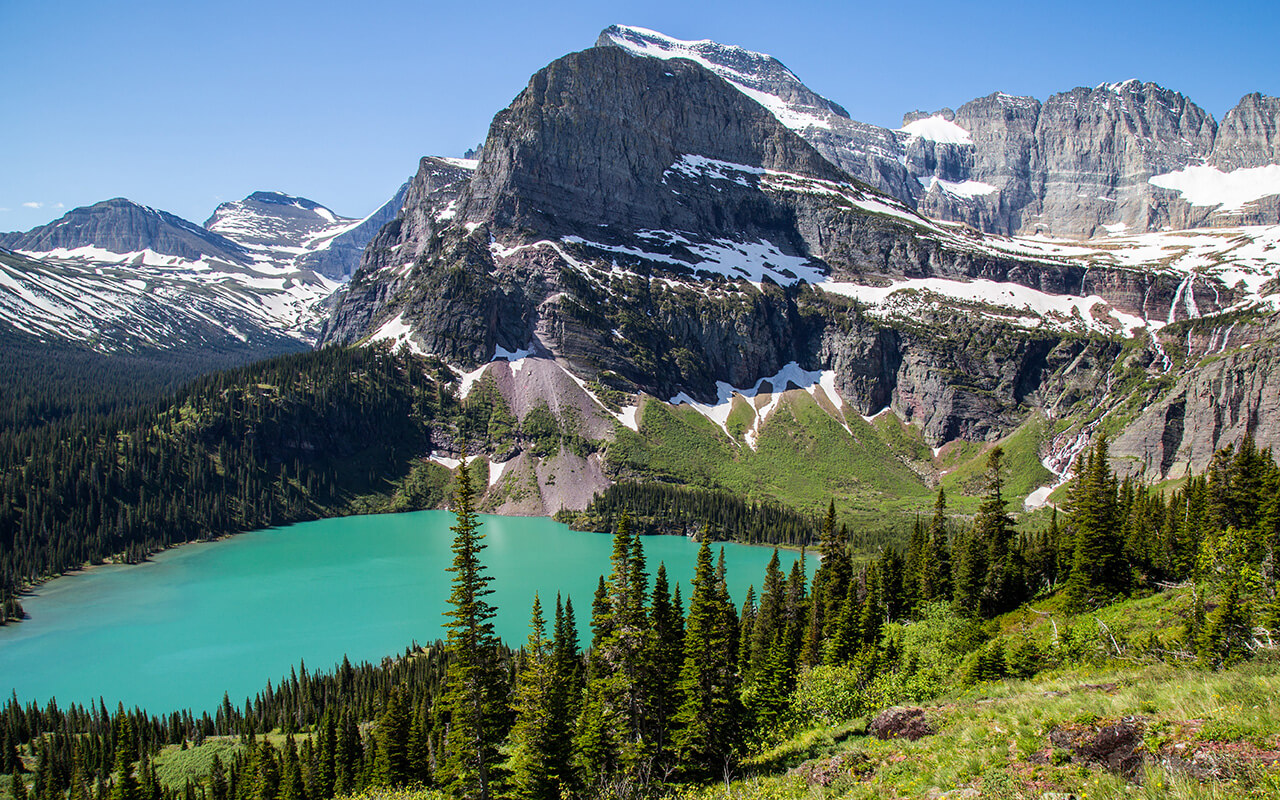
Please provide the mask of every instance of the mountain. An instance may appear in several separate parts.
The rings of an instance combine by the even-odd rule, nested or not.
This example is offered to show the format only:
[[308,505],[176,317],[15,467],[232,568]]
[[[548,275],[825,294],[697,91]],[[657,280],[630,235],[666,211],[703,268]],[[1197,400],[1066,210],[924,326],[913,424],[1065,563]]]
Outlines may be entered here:
[[25,233],[5,234],[0,240],[0,278],[5,290],[0,297],[0,317],[18,338],[50,343],[69,343],[104,352],[136,350],[183,350],[194,347],[230,348],[265,355],[294,351],[312,341],[323,311],[319,303],[334,292],[338,284],[312,272],[276,264],[248,246],[173,215],[119,198],[70,211],[60,219]]
[[1219,123],[1185,96],[1151,83],[1132,80],[1055,94],[1045,102],[998,92],[951,109],[906,114],[901,129],[892,130],[853,121],[842,107],[812,92],[773,57],[709,41],[687,42],[640,28],[613,26],[603,32],[596,44],[621,48],[635,55],[662,59],[685,58],[700,63],[761,104],[845,172],[897,198],[932,218],[964,222],[987,232],[1081,237],[1182,228],[1280,223],[1280,161],[1276,146],[1280,99],[1247,94]]
[[402,204],[406,187],[402,186],[393,198],[368,217],[358,220],[339,217],[326,207],[308,199],[277,192],[256,192],[241,201],[220,204],[204,225],[206,229],[230,239],[249,251],[256,262],[309,271],[339,281],[347,279],[358,265],[360,253],[381,227],[395,217]]
[[405,182],[397,191],[392,198],[367,217],[350,226],[331,238],[323,240],[319,246],[299,255],[295,261],[296,266],[336,280],[347,280],[357,269],[364,250],[384,225],[395,219],[404,203],[409,184]]
[[[892,497],[928,496],[928,486],[982,474],[965,460],[998,440],[1024,460],[1016,491],[1042,503],[1093,433],[1155,429],[1140,415],[1209,381],[1202,362],[1231,347],[1251,346],[1263,358],[1276,275],[1277,227],[1119,234],[1087,243],[998,236],[932,218],[854,178],[752,93],[766,92],[837,120],[842,110],[804,95],[777,61],[699,42],[692,58],[658,58],[608,43],[550,63],[494,121],[477,163],[423,158],[398,217],[375,237],[321,332],[321,344],[389,342],[445,361],[457,376],[459,398],[500,407],[504,426],[524,426],[546,411],[560,428],[593,443],[584,450],[540,453],[472,431],[434,435],[438,457],[483,453],[490,462],[490,507],[510,512],[549,513],[586,502],[565,492],[565,477],[596,487],[630,477],[718,486],[819,506],[826,492],[870,510]],[[1269,373],[1255,368],[1253,389],[1228,392],[1217,382],[1205,403],[1232,402],[1231,418],[1252,416],[1255,422],[1191,430],[1168,425],[1159,454],[1141,437],[1117,442],[1116,458],[1127,469],[1163,478],[1185,462],[1200,470],[1214,447],[1272,428]],[[759,489],[777,478],[778,454],[804,440],[819,448],[798,470],[813,477],[813,489]],[[905,137],[967,148],[951,119],[929,116],[908,123]],[[1049,112],[996,97],[990,106],[1032,110],[1035,121]],[[851,483],[847,464],[876,464]]]
[[208,257],[235,264],[250,264],[253,259],[245,247],[213,231],[209,231],[172,214],[136,204],[123,198],[115,198],[89,206],[73,209],[56,221],[24,233],[0,234],[0,246],[10,250],[77,258],[89,258],[106,253],[108,260],[117,261],[123,256],[146,253],[192,261]]

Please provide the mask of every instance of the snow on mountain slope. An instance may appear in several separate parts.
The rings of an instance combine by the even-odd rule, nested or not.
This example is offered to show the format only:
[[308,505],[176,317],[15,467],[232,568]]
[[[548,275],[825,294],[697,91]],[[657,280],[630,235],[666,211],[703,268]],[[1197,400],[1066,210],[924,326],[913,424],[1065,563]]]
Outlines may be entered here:
[[809,90],[789,69],[772,56],[709,40],[687,41],[672,38],[658,32],[638,27],[615,25],[603,31],[597,44],[615,46],[637,55],[662,59],[682,58],[692,60],[713,72],[768,109],[785,125],[795,130],[813,127],[830,129],[830,116],[849,118],[843,108]]
[[57,248],[45,253],[12,253],[0,250],[0,320],[21,332],[46,342],[73,341],[103,352],[207,344],[233,340],[243,344],[266,343],[287,339],[309,344],[324,314],[320,303],[340,285],[313,273],[262,265],[247,266],[213,258],[191,260],[147,250],[118,254],[102,248],[87,246],[77,248]]
[[1177,193],[1193,206],[1216,206],[1216,213],[1242,210],[1245,205],[1273,195],[1280,195],[1280,165],[1272,164],[1260,167],[1236,169],[1226,173],[1213,166],[1190,166],[1177,171],[1151,177],[1147,180],[1151,185],[1171,190]]
[[243,200],[220,204],[204,225],[207,230],[220,234],[240,244],[248,250],[257,264],[277,267],[294,266],[301,257],[327,249],[337,237],[361,225],[364,220],[339,217],[324,206],[307,199],[278,192],[255,192]]

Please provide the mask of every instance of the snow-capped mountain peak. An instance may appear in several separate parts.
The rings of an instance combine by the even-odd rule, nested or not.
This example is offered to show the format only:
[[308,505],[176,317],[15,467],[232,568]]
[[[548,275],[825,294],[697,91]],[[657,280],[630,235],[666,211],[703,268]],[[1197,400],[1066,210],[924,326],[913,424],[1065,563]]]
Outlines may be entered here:
[[694,61],[717,75],[768,109],[785,125],[795,130],[830,127],[829,117],[848,118],[848,114],[842,107],[811,91],[779,60],[769,55],[709,40],[685,41],[641,27],[614,25],[601,32],[596,45],[618,47],[638,56],[666,59],[682,58]]

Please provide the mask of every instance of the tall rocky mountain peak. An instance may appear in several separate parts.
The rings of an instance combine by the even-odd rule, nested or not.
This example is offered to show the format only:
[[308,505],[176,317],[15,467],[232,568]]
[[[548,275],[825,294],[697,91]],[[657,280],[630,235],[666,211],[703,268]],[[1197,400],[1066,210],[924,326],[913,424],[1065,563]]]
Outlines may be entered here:
[[1249,94],[1224,119],[1221,133],[1214,118],[1183,95],[1150,82],[1133,79],[1058,93],[1043,101],[998,92],[950,110],[908,112],[899,131],[850,120],[844,109],[811,91],[773,57],[707,41],[683,42],[652,31],[613,25],[602,33],[597,44],[623,48],[637,56],[696,59],[768,109],[848,174],[890,194],[929,217],[966,223],[985,231],[1009,235],[1030,234],[1086,238],[1166,229],[1280,223],[1280,177],[1263,169],[1279,163],[1276,133],[1280,100]]

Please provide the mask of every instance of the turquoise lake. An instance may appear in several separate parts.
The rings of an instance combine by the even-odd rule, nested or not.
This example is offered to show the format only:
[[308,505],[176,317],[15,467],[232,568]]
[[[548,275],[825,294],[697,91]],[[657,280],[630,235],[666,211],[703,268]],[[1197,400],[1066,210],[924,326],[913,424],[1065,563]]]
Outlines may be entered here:
[[[401,653],[414,642],[426,643],[440,638],[448,594],[452,514],[440,510],[401,514],[344,517],[237,535],[217,542],[186,545],[162,553],[140,566],[109,565],[50,581],[23,602],[31,620],[0,628],[0,698],[15,690],[20,702],[56,700],[62,705],[103,701],[112,709],[119,702],[158,713],[184,708],[213,711],[226,692],[237,705],[304,661],[309,671],[329,670],[346,656],[355,664]],[[486,546],[482,556],[493,582],[497,633],[512,646],[525,643],[534,592],[540,593],[550,616],[557,591],[572,598],[585,646],[592,599],[600,573],[608,571],[611,536],[573,531],[549,519],[480,516]],[[687,605],[698,544],[684,537],[643,537],[650,575],[664,562],[671,582],[679,581]],[[749,584],[760,587],[771,549],[725,543],[728,582],[735,603],[741,604]],[[788,571],[799,554],[782,550],[783,569]]]

